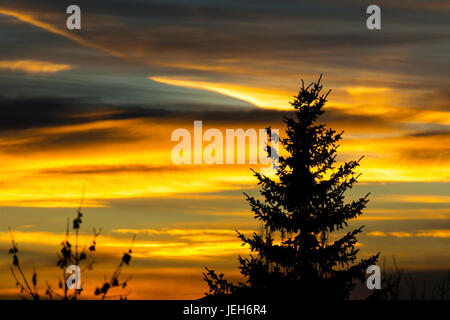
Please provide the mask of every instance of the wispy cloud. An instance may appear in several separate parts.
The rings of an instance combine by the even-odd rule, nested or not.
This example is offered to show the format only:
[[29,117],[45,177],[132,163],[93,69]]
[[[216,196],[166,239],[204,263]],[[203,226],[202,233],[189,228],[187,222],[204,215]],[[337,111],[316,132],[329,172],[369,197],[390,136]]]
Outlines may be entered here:
[[189,88],[212,91],[241,100],[248,102],[258,107],[276,109],[289,110],[290,93],[286,92],[252,87],[248,87],[231,84],[209,82],[185,79],[178,79],[163,77],[149,77],[149,79],[158,82],[171,85]]
[[2,8],[0,6],[0,15],[5,15],[13,17],[21,21],[50,32],[61,36],[71,40],[75,41],[80,44],[87,47],[105,52],[113,56],[122,58],[123,54],[109,48],[104,47],[85,39],[81,37],[70,33],[63,29],[56,27],[49,23],[43,21],[27,13],[24,13],[19,11]]
[[443,238],[450,238],[450,228],[449,230],[445,229],[441,230],[437,229],[432,229],[434,230],[427,230],[419,231],[415,233],[402,231],[395,231],[391,232],[377,231],[368,232],[366,236],[375,237],[389,237],[389,236],[397,238],[403,238],[420,237]]
[[433,203],[440,204],[438,203],[445,204],[450,203],[450,196],[438,195],[421,195],[395,194],[388,195],[384,195],[375,198],[379,201],[390,202],[398,202],[421,203],[426,203],[433,204]]
[[409,232],[404,232],[398,231],[396,232],[390,232],[389,235],[397,238],[408,238],[413,236],[413,234]]
[[[144,229],[128,230],[120,229],[106,235],[102,235],[96,240],[99,246],[107,248],[108,253],[114,252],[115,249],[126,248],[130,246],[130,237],[118,237],[113,234],[130,234],[135,233],[139,235],[133,245],[134,251],[133,255],[138,258],[156,257],[168,257],[173,258],[189,256],[192,259],[201,259],[210,256],[220,256],[232,254],[248,253],[248,249],[242,247],[240,241],[237,237],[235,231],[222,229],[217,230],[211,229],[165,229],[161,230],[151,229]],[[65,237],[65,233],[39,232],[32,232],[16,231],[14,234],[15,240],[19,243],[26,245],[42,245],[54,247],[58,245]],[[79,243],[89,244],[93,237],[82,233],[79,237]],[[0,243],[7,244],[10,240],[10,235],[6,232],[0,232]],[[250,233],[252,230],[241,230],[245,233]],[[147,235],[154,236],[150,239],[142,236]]]
[[373,232],[368,232],[367,234],[368,236],[377,237],[385,237],[388,235],[384,232],[380,231],[371,231]]
[[357,86],[355,87],[351,87],[345,88],[347,92],[351,95],[356,96],[366,95],[375,94],[385,93],[390,90],[390,88],[376,87],[371,87]]
[[43,61],[27,60],[0,60],[0,69],[15,71],[20,71],[22,72],[35,74],[36,73],[54,73],[69,70],[73,68],[70,64],[59,64],[48,62]]
[[450,238],[450,229],[438,230],[440,229],[436,229],[434,230],[427,230],[421,231],[416,234],[417,237],[423,237],[442,238]]

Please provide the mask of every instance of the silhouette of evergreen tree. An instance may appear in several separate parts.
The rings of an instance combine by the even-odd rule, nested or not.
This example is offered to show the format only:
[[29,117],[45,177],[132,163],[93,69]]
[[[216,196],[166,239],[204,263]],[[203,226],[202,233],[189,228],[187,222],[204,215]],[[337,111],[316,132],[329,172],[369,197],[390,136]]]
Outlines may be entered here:
[[[221,295],[258,296],[282,298],[327,299],[339,300],[348,298],[356,280],[364,281],[367,267],[377,261],[379,254],[357,261],[358,248],[356,236],[361,232],[363,227],[344,233],[349,221],[360,216],[368,201],[368,195],[351,202],[345,202],[344,192],[354,185],[359,176],[355,172],[361,159],[344,163],[336,168],[336,152],[343,132],[338,133],[322,124],[317,123],[318,117],[324,113],[324,107],[329,93],[322,94],[321,76],[318,81],[305,87],[303,81],[299,93],[291,104],[295,111],[295,118],[284,117],[287,137],[279,140],[286,154],[279,156],[279,168],[274,179],[252,170],[258,181],[261,197],[255,197],[245,194],[256,219],[262,221],[262,232],[248,237],[238,232],[239,238],[243,241],[243,245],[249,245],[252,252],[249,258],[239,257],[240,269],[247,281],[234,285],[223,278],[223,274],[217,275],[214,270],[208,270],[203,275],[209,286],[209,295]],[[268,147],[268,153],[276,152]]]

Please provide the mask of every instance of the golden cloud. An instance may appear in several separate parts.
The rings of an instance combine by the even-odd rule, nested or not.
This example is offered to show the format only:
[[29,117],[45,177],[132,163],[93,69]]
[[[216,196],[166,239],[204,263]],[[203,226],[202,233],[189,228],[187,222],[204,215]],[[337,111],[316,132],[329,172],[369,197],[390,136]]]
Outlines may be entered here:
[[377,231],[369,232],[368,231],[367,236],[376,237],[385,237],[390,236],[398,238],[403,238],[420,237],[443,238],[450,238],[450,230],[448,229],[438,230],[440,229],[434,229],[432,230],[428,230],[416,232],[415,234],[409,232],[397,231],[387,233],[382,231]]
[[49,62],[42,61],[28,60],[14,60],[12,61],[4,60],[0,62],[0,69],[15,71],[19,71],[29,73],[54,73],[58,72],[72,69],[73,67],[67,64],[57,64]]
[[380,231],[374,231],[372,232],[368,232],[367,234],[368,236],[377,237],[385,237],[388,235],[384,232]]
[[431,230],[421,231],[416,234],[417,237],[423,237],[442,238],[450,238],[450,229],[438,230],[440,229],[434,229],[436,230]]
[[263,88],[250,87],[230,84],[222,83],[217,83],[185,79],[179,79],[164,77],[149,77],[150,80],[161,83],[176,86],[216,92],[221,94],[241,100],[262,108],[288,110],[292,109],[289,103],[291,99],[292,93],[286,91]]

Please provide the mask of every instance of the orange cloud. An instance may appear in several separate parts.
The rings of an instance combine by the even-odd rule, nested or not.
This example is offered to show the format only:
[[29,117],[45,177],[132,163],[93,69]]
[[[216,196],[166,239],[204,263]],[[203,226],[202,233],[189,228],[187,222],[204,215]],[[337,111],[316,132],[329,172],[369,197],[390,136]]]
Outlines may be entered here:
[[[171,159],[171,149],[176,143],[170,143],[171,132],[180,125],[192,130],[192,123],[175,123],[135,120],[127,120],[101,121],[83,124],[35,129],[20,132],[13,137],[0,138],[0,159],[2,163],[0,191],[2,195],[0,205],[9,206],[48,207],[78,207],[81,189],[86,184],[86,207],[107,206],[110,199],[162,197],[187,194],[194,198],[196,193],[213,192],[243,188],[254,187],[256,181],[249,171],[249,165],[173,165]],[[393,139],[345,139],[340,149],[348,157],[354,158],[365,153],[366,157],[361,164],[361,181],[436,181],[449,180],[450,176],[445,160],[437,162],[432,159],[427,162],[419,162],[409,158],[398,160],[397,148],[406,147],[436,149],[442,142],[428,138],[397,138]],[[434,203],[449,203],[449,196],[421,195],[391,195],[384,198],[372,200],[386,201]],[[72,138],[78,135],[82,137],[91,132],[109,132],[120,133],[97,140],[86,139],[81,142]],[[57,145],[47,145],[45,141],[58,141]],[[40,143],[44,143],[46,152],[41,152]],[[69,137],[67,145],[60,137]],[[14,152],[6,152],[11,147],[16,148]],[[217,214],[216,211],[205,214]],[[184,174],[173,174],[180,171]],[[128,128],[133,128],[131,134]]]
[[183,79],[177,79],[165,77],[149,77],[150,80],[162,83],[181,87],[205,90],[215,92],[247,102],[256,106],[264,108],[275,109],[289,110],[292,108],[289,103],[292,99],[292,93],[286,91],[263,88],[251,87],[236,85],[193,80]]
[[369,232],[368,231],[367,236],[376,237],[385,237],[390,236],[398,238],[403,238],[420,237],[443,238],[450,238],[450,230],[446,229],[442,230],[435,229],[437,230],[432,230],[420,231],[414,234],[409,232],[397,231],[387,233],[382,231],[377,231]]
[[437,229],[435,230],[431,230],[421,231],[416,234],[417,237],[423,237],[442,238],[450,238],[450,229],[446,229],[442,230]]
[[347,92],[351,95],[355,96],[364,95],[375,94],[384,93],[390,90],[390,88],[380,87],[371,87],[357,86],[355,87],[349,87],[345,88]]
[[388,235],[384,232],[380,231],[374,231],[372,232],[368,232],[367,234],[368,236],[377,237],[385,237]]
[[406,238],[411,237],[414,235],[408,232],[399,232],[401,231],[395,232],[391,232],[387,233],[382,231],[373,231],[367,233],[367,236],[376,237],[385,237],[390,236],[398,238]]
[[58,72],[72,69],[72,66],[65,64],[57,64],[49,62],[42,61],[28,60],[22,60],[8,61],[2,60],[4,61],[0,61],[0,69],[4,69],[14,71],[20,71],[28,73],[54,73]]
[[399,232],[390,232],[389,235],[397,238],[408,238],[414,236],[411,233],[407,232],[401,232],[397,231]]
[[[174,229],[154,230],[150,229],[142,230],[116,230],[116,232],[123,233],[133,232],[139,234],[133,245],[133,255],[137,258],[160,257],[168,257],[172,258],[183,257],[189,257],[192,259],[202,259],[209,256],[218,256],[230,254],[243,254],[248,253],[248,249],[241,246],[241,241],[238,239],[234,230],[182,229]],[[14,234],[15,241],[20,244],[33,245],[43,245],[48,246],[47,250],[51,247],[57,246],[65,237],[65,233],[39,232],[31,232],[15,231]],[[131,237],[116,237],[109,234],[98,237],[96,241],[100,247],[105,248],[108,253],[117,255],[121,253],[122,248],[129,248]],[[169,239],[142,240],[138,236],[144,232],[149,232],[158,235],[170,235]],[[89,245],[93,237],[82,233],[79,237],[79,243]],[[10,234],[7,232],[0,232],[0,243],[10,243]],[[246,230],[248,234],[252,231]]]

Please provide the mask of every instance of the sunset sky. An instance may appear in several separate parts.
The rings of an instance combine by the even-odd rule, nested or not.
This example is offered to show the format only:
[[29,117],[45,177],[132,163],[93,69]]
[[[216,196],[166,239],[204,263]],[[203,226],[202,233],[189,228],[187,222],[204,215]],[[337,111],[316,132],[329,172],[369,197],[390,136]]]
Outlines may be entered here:
[[[18,292],[9,271],[11,257],[7,254],[10,244],[8,227],[13,228],[27,274],[37,269],[42,287],[48,281],[56,284],[56,251],[64,236],[67,218],[73,219],[85,189],[82,243],[90,244],[92,227],[104,227],[95,258],[99,265],[84,278],[87,298],[111,271],[137,233],[132,262],[123,272],[133,277],[129,284],[130,298],[159,299],[199,299],[207,289],[201,274],[205,265],[238,280],[237,256],[249,253],[236,237],[236,229],[248,234],[259,228],[242,193],[257,194],[250,168],[259,169],[259,165],[173,165],[171,133],[179,127],[193,132],[193,120],[201,120],[205,129],[249,128],[262,129],[270,125],[283,131],[281,117],[290,111],[289,104],[302,82],[315,82],[321,73],[326,90],[332,89],[322,121],[335,130],[345,130],[338,161],[354,160],[362,156],[359,184],[348,193],[349,199],[371,192],[369,206],[354,226],[365,225],[365,232],[358,238],[362,256],[381,251],[389,266],[394,254],[401,268],[418,271],[450,270],[450,34],[448,1],[377,1],[382,11],[382,30],[367,30],[365,10],[371,1],[350,0],[342,1],[126,0],[90,0],[64,1],[0,0],[0,297],[12,297]],[[82,30],[69,31],[66,27],[66,8],[73,3],[81,6]]]

